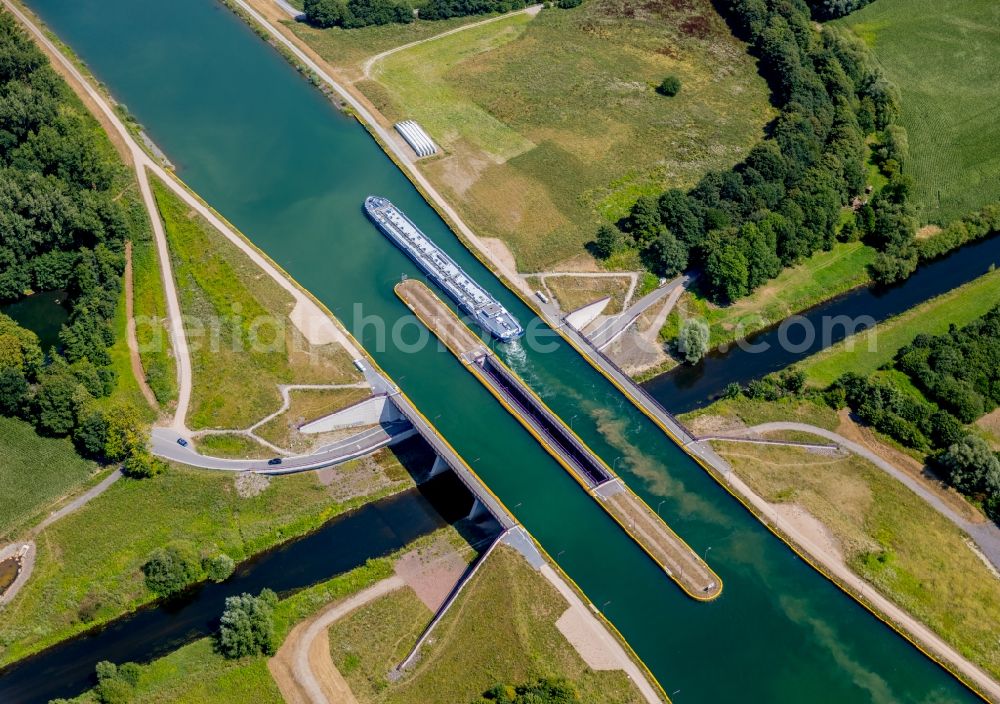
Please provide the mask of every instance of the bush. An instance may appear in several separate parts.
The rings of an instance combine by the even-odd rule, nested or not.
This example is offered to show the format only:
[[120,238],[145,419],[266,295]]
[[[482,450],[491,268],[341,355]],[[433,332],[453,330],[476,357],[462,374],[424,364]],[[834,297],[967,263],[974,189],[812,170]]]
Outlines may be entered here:
[[669,97],[677,96],[681,88],[681,80],[675,75],[670,75],[663,79],[657,90],[660,94]]
[[200,563],[192,547],[185,543],[175,543],[166,547],[154,550],[142,568],[147,586],[150,590],[161,596],[166,596],[179,592],[202,577]]
[[95,668],[98,684],[94,691],[97,699],[102,704],[127,704],[132,700],[142,669],[134,663],[125,663],[119,666],[107,661],[100,661]]
[[563,678],[542,678],[532,683],[515,686],[507,684],[497,684],[486,692],[482,696],[475,704],[576,704],[581,701],[576,689],[570,682]]
[[569,9],[578,6],[582,4],[582,0],[557,0],[557,7],[564,9]]
[[708,351],[710,334],[709,327],[702,319],[687,319],[682,325],[678,338],[678,348],[687,363],[694,364],[701,360]]
[[257,597],[247,593],[227,598],[221,620],[218,644],[220,652],[226,657],[231,659],[262,654],[269,655],[273,654],[276,648],[273,617],[273,610],[277,603],[277,597],[273,591],[265,588]]
[[235,567],[235,563],[233,559],[223,552],[217,555],[203,560],[202,565],[204,571],[207,577],[213,581],[218,582],[224,581],[230,577],[234,571]]

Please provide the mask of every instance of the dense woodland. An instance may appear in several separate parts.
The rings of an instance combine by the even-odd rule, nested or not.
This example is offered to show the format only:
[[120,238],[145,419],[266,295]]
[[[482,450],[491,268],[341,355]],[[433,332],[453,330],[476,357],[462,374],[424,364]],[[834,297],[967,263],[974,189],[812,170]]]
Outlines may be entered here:
[[[622,226],[626,233],[623,244],[638,247],[652,271],[670,276],[692,265],[704,270],[703,284],[709,296],[721,304],[745,296],[787,267],[841,239],[863,238],[881,251],[872,269],[876,280],[887,283],[907,277],[916,267],[919,253],[913,241],[917,223],[906,203],[911,184],[903,169],[907,156],[906,133],[894,123],[899,110],[899,95],[862,42],[850,33],[830,26],[817,30],[804,0],[733,0],[720,6],[736,33],[749,42],[781,112],[770,128],[768,137],[752,149],[745,160],[729,171],[709,171],[689,193],[674,188],[657,197],[641,197]],[[874,154],[889,182],[845,224],[843,210],[866,191],[869,135],[875,135]],[[597,240],[599,254],[609,253],[601,243],[610,235],[604,227]]]
[[71,435],[84,455],[121,462],[134,458],[132,468],[141,472],[149,464],[134,408],[104,408],[95,401],[112,393],[116,380],[108,351],[115,339],[112,323],[121,292],[125,241],[133,235],[146,236],[141,206],[131,195],[132,178],[93,119],[55,73],[46,59],[8,13],[0,13],[0,303],[16,300],[38,290],[66,289],[71,314],[60,334],[59,348],[43,354],[36,335],[0,314],[0,413],[20,416],[34,423],[41,433],[56,436]]
[[320,28],[339,27],[347,29],[394,23],[410,23],[418,16],[423,20],[440,20],[462,16],[509,12],[527,6],[526,0],[429,0],[415,9],[414,5],[406,0],[305,0],[304,7],[307,23]]

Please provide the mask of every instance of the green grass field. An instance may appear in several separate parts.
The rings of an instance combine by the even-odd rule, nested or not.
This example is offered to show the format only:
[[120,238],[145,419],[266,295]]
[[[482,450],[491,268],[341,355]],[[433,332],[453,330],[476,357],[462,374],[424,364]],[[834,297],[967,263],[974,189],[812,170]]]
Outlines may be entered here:
[[[38,552],[34,575],[0,618],[0,664],[7,663],[149,602],[153,597],[144,584],[140,568],[152,550],[174,540],[188,540],[200,550],[223,551],[238,560],[313,529],[342,512],[399,490],[403,482],[378,482],[370,469],[365,473],[373,489],[357,491],[351,498],[339,501],[333,487],[322,486],[315,473],[273,478],[271,486],[258,496],[243,499],[236,493],[233,475],[172,466],[168,472],[146,481],[122,480],[81,509],[47,528],[37,539]],[[374,457],[396,478],[398,462],[390,449]]]
[[1000,121],[995,108],[1000,100],[1000,5],[993,0],[953,0],[943,3],[932,0],[879,0],[839,21],[853,29],[871,47],[890,78],[900,87],[902,102],[901,124],[908,130],[911,163],[908,169],[916,181],[914,200],[920,207],[920,216],[926,221],[945,223],[1000,198]]
[[132,251],[134,315],[136,320],[136,332],[142,364],[152,391],[161,405],[168,405],[177,399],[176,371],[168,336],[166,321],[167,315],[165,296],[157,253],[153,241],[134,242]]
[[867,266],[874,260],[876,250],[859,242],[836,244],[830,252],[820,251],[794,267],[784,269],[778,276],[761,287],[751,295],[725,307],[714,305],[694,291],[685,292],[668,318],[660,336],[665,341],[674,340],[679,333],[681,321],[689,317],[700,317],[709,324],[711,333],[710,343],[713,347],[746,336],[831,297],[870,282]]
[[519,683],[545,676],[564,676],[576,684],[583,702],[618,704],[643,701],[622,671],[593,672],[554,625],[567,607],[565,600],[520,555],[503,546],[494,552],[462,593],[424,648],[420,658],[404,679],[390,685],[385,674],[403,658],[432,615],[409,588],[378,600],[330,627],[331,654],[335,665],[344,675],[361,704],[390,704],[463,704],[475,700],[485,690],[498,683]]
[[17,419],[0,417],[0,487],[0,542],[14,535],[41,516],[53,502],[79,486],[97,471],[97,465],[78,456],[70,440],[39,437],[30,424]]
[[962,326],[981,316],[1000,303],[1000,271],[993,271],[967,284],[919,305],[870,329],[811,356],[795,366],[806,373],[811,384],[826,386],[848,370],[865,376],[891,362],[897,351],[922,333],[939,334],[946,332],[950,324]]
[[961,531],[903,485],[866,462],[851,456],[842,459],[813,454],[796,448],[718,444],[717,449],[754,490],[770,501],[800,505],[829,528],[840,544],[849,567],[893,601],[927,625],[995,678],[1000,674],[1000,651],[997,647],[996,624],[1000,622],[1000,582],[968,546]]
[[[730,167],[762,136],[762,127],[772,115],[767,88],[752,61],[707,0],[639,5],[635,0],[589,0],[573,10],[544,10],[533,19],[520,15],[464,31],[393,54],[373,66],[372,78],[355,84],[390,119],[417,118],[445,150],[444,156],[423,162],[424,171],[442,189],[480,236],[499,237],[512,249],[520,269],[535,272],[582,253],[600,222],[621,218],[640,194],[660,192],[665,186],[692,186],[707,169]],[[656,93],[654,87],[668,74],[676,73],[684,84],[679,96],[669,99]],[[322,42],[306,37],[326,57],[337,60],[336,32]]]
[[153,189],[165,225],[192,357],[193,387],[191,407],[187,421],[191,428],[244,428],[281,407],[278,383],[341,383],[361,380],[346,351],[336,344],[313,347],[300,336],[287,316],[293,306],[293,298],[248,258],[162,184],[154,180]]

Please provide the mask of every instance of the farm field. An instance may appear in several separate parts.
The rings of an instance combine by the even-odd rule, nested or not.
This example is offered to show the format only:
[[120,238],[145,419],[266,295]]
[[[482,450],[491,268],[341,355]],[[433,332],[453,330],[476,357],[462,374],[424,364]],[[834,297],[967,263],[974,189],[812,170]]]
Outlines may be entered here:
[[31,425],[19,419],[0,417],[0,492],[0,541],[15,534],[34,518],[45,512],[47,506],[83,483],[98,469],[95,464],[80,457],[69,439],[56,439],[39,436]]
[[853,456],[837,457],[813,454],[799,448],[716,443],[716,449],[757,494],[780,505],[801,507],[823,524],[851,569],[936,632],[995,678],[1000,674],[1000,652],[996,649],[995,625],[1000,619],[1000,583],[981,559],[967,546],[964,534],[908,488],[870,464]]
[[919,334],[942,334],[953,324],[961,327],[981,316],[1000,303],[1000,272],[993,271],[967,284],[921,304],[868,330],[853,336],[808,358],[795,366],[807,374],[808,381],[813,385],[826,386],[842,374],[849,371],[864,375],[870,374],[891,361],[899,349],[908,344]]
[[871,46],[890,79],[900,87],[902,102],[901,124],[908,130],[910,158],[909,172],[917,183],[912,201],[919,205],[921,220],[943,224],[1000,198],[1000,122],[997,111],[1000,89],[996,78],[1000,70],[1000,5],[992,0],[953,0],[944,4],[933,0],[879,0],[837,22],[849,27]]
[[[420,165],[480,236],[500,238],[512,251],[520,271],[543,271],[582,253],[601,222],[621,219],[639,195],[657,193],[668,186],[691,187],[706,170],[731,166],[762,137],[764,124],[773,116],[768,89],[742,43],[735,39],[708,0],[640,5],[634,0],[591,0],[572,10],[546,9],[536,15],[518,14],[393,53],[370,66],[370,77],[354,84],[391,122],[408,117],[419,121],[445,151]],[[294,30],[334,66],[359,61],[342,40],[351,32]],[[671,72],[680,78],[683,90],[673,99],[656,94],[655,86]],[[399,45],[411,40],[412,29],[401,30]],[[385,46],[378,42],[369,49],[373,55]]]

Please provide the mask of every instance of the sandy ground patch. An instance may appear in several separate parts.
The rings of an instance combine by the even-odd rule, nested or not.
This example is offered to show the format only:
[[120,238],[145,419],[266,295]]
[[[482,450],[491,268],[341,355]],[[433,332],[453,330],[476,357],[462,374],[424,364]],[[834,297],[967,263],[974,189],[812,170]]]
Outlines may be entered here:
[[927,239],[943,230],[940,226],[933,224],[929,224],[922,227],[917,231],[916,236],[917,239]]
[[692,434],[697,437],[723,434],[745,430],[747,427],[743,421],[734,416],[710,415],[702,415],[690,420],[686,424]]
[[641,315],[633,325],[603,350],[615,363],[631,376],[636,376],[654,368],[661,367],[665,371],[675,365],[668,364],[674,359],[666,352],[664,345],[659,338],[659,333],[676,303],[685,290],[682,286],[677,288],[669,294],[662,304],[652,306]]
[[403,555],[394,565],[395,572],[416,594],[425,605],[433,612],[437,612],[468,567],[468,562],[447,542],[439,540],[425,548],[419,548]]
[[20,554],[20,562],[17,576],[6,590],[0,596],[0,605],[10,602],[14,598],[30,577],[33,571],[36,554],[36,550],[34,542],[23,543],[19,542],[6,545],[0,549],[0,563]]
[[828,554],[834,557],[841,564],[846,564],[841,544],[828,528],[803,507],[793,503],[770,503],[769,505],[785,524],[791,526],[796,534],[804,536],[810,542],[821,547]]
[[959,515],[973,523],[983,523],[988,519],[963,497],[931,474],[922,463],[911,456],[880,441],[869,428],[861,427],[851,419],[846,408],[838,414],[840,422],[835,432],[863,446],[883,459],[921,482],[927,489],[935,494]]

